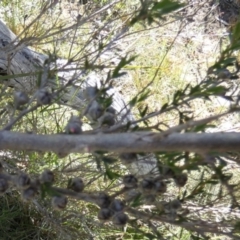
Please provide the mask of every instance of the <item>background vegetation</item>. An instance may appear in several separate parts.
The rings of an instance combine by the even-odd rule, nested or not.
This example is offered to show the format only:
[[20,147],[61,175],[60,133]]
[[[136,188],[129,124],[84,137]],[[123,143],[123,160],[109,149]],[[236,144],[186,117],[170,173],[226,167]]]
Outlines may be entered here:
[[[117,133],[122,132],[151,131],[156,133],[221,132],[239,132],[239,91],[238,86],[239,76],[239,42],[238,1],[227,4],[228,1],[172,1],[168,0],[156,1],[41,1],[3,0],[0,4],[1,19],[25,46],[50,57],[41,66],[36,66],[37,85],[34,90],[27,92],[30,97],[23,106],[16,101],[19,90],[9,84],[9,80],[14,72],[1,73],[2,87],[0,98],[1,117],[0,122],[2,130],[46,135],[76,132],[66,126],[72,114],[83,121],[82,131],[108,131]],[[122,154],[115,152],[90,151],[80,154],[66,152],[16,151],[5,150],[0,152],[2,171],[0,175],[2,195],[0,199],[1,209],[1,239],[186,239],[239,239],[239,151],[217,152],[176,152],[160,151],[152,153],[139,149],[138,153]],[[47,91],[51,97],[58,91],[68,96],[67,101],[61,101],[59,96],[44,103],[39,103],[37,92],[42,86],[42,75],[47,72],[49,79],[54,79],[54,86],[48,87]],[[79,91],[85,88],[83,82],[93,75],[101,80],[100,91],[93,96],[87,91],[83,92],[84,109],[75,103]],[[113,125],[92,117],[89,110],[96,99],[106,113],[111,105],[115,108]],[[60,74],[64,67],[58,65],[58,59],[67,59],[66,64],[83,74],[75,78],[73,71],[69,82],[62,80]],[[123,109],[117,109],[109,89],[113,89],[125,103],[126,116],[122,113]],[[85,186],[83,191],[76,189],[73,183],[77,178],[77,184],[83,180]],[[110,213],[101,215],[103,209],[111,209]],[[120,122],[121,128],[113,129]],[[33,108],[27,114],[23,111]],[[227,13],[235,18],[227,17]],[[2,53],[6,50],[2,45]],[[60,202],[55,201],[59,196]],[[193,120],[204,119],[199,122]],[[41,75],[37,70],[42,70]]]

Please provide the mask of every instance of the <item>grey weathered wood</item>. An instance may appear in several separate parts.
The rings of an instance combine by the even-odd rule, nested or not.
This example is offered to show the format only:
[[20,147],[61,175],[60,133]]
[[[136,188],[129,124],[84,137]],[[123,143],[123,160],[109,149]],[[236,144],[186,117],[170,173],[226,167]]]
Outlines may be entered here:
[[[37,85],[36,85],[39,72],[44,70],[43,69],[44,62],[48,59],[48,56],[38,53],[23,44],[21,44],[16,35],[0,20],[0,68],[2,72],[10,75],[25,74],[29,74],[29,76],[19,77],[8,79],[9,86],[13,87],[17,90],[23,90],[31,94],[36,91]],[[82,82],[78,81],[78,86],[73,84],[65,92],[61,99],[65,103],[69,100],[74,108],[80,109],[86,106],[85,100],[82,93],[87,86],[96,86],[101,87],[101,79],[102,81],[107,74],[93,72],[86,75],[82,70],[69,70],[72,69],[78,69],[76,63],[67,64],[69,61],[62,59],[57,59],[55,64],[51,64],[50,69],[61,69],[57,73],[61,85],[66,84],[69,80],[78,79],[82,79]],[[114,89],[109,89],[108,94],[113,96],[113,106],[116,110],[118,112],[122,111],[121,115],[126,114],[126,105],[122,95]],[[133,116],[130,112],[125,118],[129,120],[133,120]],[[56,81],[52,79],[49,79],[49,83]],[[55,85],[50,84],[51,88]],[[72,96],[76,96],[74,100]]]
[[17,37],[8,29],[4,23],[0,19],[0,63],[1,75],[4,73],[9,75],[24,74],[28,73],[32,76],[15,77],[8,80],[8,85],[18,90],[24,89],[28,92],[32,92],[36,87],[36,75],[31,74],[36,71],[38,66],[40,66],[45,56],[38,54],[26,47],[18,41]]

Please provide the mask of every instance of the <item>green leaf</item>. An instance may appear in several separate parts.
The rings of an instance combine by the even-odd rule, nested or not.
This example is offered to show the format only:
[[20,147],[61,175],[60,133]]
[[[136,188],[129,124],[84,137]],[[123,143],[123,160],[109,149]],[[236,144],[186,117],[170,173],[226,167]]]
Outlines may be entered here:
[[147,89],[147,90],[140,95],[138,99],[138,103],[139,102],[146,100],[150,95],[151,91]]
[[146,238],[150,240],[154,240],[158,239],[158,237],[154,235],[149,233],[145,233],[145,237],[148,237]]
[[106,172],[105,171],[107,177],[111,180],[121,177],[122,176],[117,173],[110,171],[110,169],[107,169]]
[[237,22],[234,27],[232,33],[233,44],[238,41],[240,40],[240,22]]
[[147,104],[143,110],[141,110],[139,109],[140,116],[143,118],[146,114],[148,109],[148,108]]
[[213,180],[208,180],[204,183],[208,184],[212,184],[215,185],[219,183],[219,180],[217,180],[211,179]]
[[135,60],[136,56],[132,56],[134,57],[130,57],[128,60],[127,57],[123,57],[120,61],[119,63],[113,71],[112,76],[112,78],[117,78],[122,76],[127,73],[123,72],[125,73],[120,73],[120,70],[125,66]]
[[[208,69],[209,74],[210,73],[214,73],[215,71],[219,71],[219,70],[227,68],[229,66],[235,65],[233,64],[236,62],[236,58],[234,57],[227,57],[229,58],[223,57],[225,58],[222,58],[212,66]],[[224,51],[230,51],[228,50],[230,49],[226,50]]]
[[138,103],[141,102],[145,100],[150,96],[151,92],[151,91],[147,89],[148,90],[146,90],[138,96],[136,96],[129,102],[130,106],[135,106],[137,102]]
[[192,95],[201,91],[201,89],[200,85],[196,85],[196,86],[190,88],[190,94],[188,95]]
[[86,57],[84,64],[84,68],[86,69],[90,69],[90,64],[87,58]]
[[37,72],[24,73],[20,74],[8,75],[0,75],[0,80],[6,80],[16,78],[25,77],[32,76],[36,76],[36,74],[42,74],[42,71],[35,71]]
[[168,107],[168,103],[166,103],[161,107],[161,111],[163,111]]
[[203,132],[209,128],[216,128],[216,125],[212,124],[200,124],[202,125],[195,126],[192,131],[197,132]]
[[237,221],[235,225],[234,226],[234,231],[237,232],[235,231],[239,232],[240,230],[240,220],[238,223]]
[[213,86],[215,87],[211,87],[207,89],[206,93],[208,93],[210,95],[219,95],[225,93],[226,93],[227,89],[226,87],[222,86]]
[[118,160],[114,158],[110,157],[108,157],[104,156],[103,158],[102,156],[102,160],[104,163],[111,164],[117,162]]
[[167,14],[176,10],[184,6],[184,4],[180,4],[180,3],[169,0],[163,0],[159,2],[155,2],[151,10],[149,11],[157,11],[162,15]]
[[107,151],[103,151],[100,150],[93,152],[100,155],[103,155],[109,152]]
[[142,205],[141,199],[142,200],[140,192],[135,198],[130,205],[132,207],[137,207]]
[[136,96],[131,100],[129,102],[130,107],[131,106],[135,106],[136,105],[138,96]]
[[[112,96],[106,97],[108,96],[101,96],[97,98],[99,104],[105,109],[111,106],[113,101],[112,98]],[[102,93],[102,90],[101,91]]]

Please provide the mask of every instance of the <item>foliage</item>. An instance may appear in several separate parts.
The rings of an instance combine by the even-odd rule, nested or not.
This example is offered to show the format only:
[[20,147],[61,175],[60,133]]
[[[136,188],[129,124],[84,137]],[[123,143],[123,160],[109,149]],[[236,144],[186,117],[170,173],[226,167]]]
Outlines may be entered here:
[[[34,72],[16,72],[3,69],[0,78],[3,82],[0,97],[1,130],[27,133],[31,136],[42,134],[47,137],[51,135],[66,136],[73,138],[84,135],[94,135],[98,140],[102,134],[151,132],[162,133],[164,138],[178,132],[183,134],[192,133],[198,134],[218,130],[218,126],[227,115],[237,116],[239,97],[226,82],[238,79],[239,65],[235,52],[239,49],[239,23],[233,28],[232,40],[219,54],[219,58],[206,69],[206,75],[198,82],[181,80],[181,67],[173,65],[173,59],[169,56],[180,33],[180,29],[171,43],[167,41],[163,42],[159,54],[157,45],[148,50],[149,39],[140,41],[140,48],[130,48],[131,43],[130,36],[136,37],[142,32],[151,34],[163,25],[178,18],[184,23],[184,2],[168,0],[156,1],[87,1],[82,4],[40,0],[35,2],[13,1],[2,1],[0,6],[6,10],[4,17],[10,29],[19,36],[19,41],[44,54],[42,62],[33,64]],[[239,221],[238,170],[230,167],[237,166],[238,152],[223,152],[180,151],[172,152],[166,151],[147,153],[142,148],[137,152],[131,152],[131,145],[120,154],[113,151],[91,151],[91,146],[86,146],[84,154],[68,153],[69,146],[61,144],[58,151],[44,152],[3,150],[1,154],[0,190],[2,194],[2,205],[1,231],[6,239],[23,239],[23,229],[28,229],[24,233],[25,239],[204,239],[239,238]],[[215,111],[211,117],[204,112],[199,121],[199,110],[206,109],[218,99],[224,99],[229,104],[219,112]],[[26,82],[22,89],[16,85],[11,86],[10,79],[18,80],[32,75],[36,77],[34,90],[28,90]],[[9,51],[8,47],[11,43],[2,42],[2,51]],[[97,81],[89,86],[84,83],[93,79]],[[68,13],[67,8],[74,9],[74,16]],[[114,89],[122,87],[123,96]],[[7,14],[11,7],[14,15]]]

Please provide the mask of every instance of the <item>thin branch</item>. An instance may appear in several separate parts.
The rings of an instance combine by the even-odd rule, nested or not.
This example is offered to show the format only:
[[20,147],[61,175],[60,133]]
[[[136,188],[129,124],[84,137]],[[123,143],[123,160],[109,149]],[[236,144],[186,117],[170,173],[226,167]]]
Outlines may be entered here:
[[28,109],[23,110],[20,114],[3,128],[3,130],[11,130],[11,129],[15,123],[19,121],[21,118],[29,113],[34,111],[35,110],[39,107],[41,106],[38,105],[36,105]]
[[128,152],[143,152],[176,151],[180,152],[184,151],[200,153],[201,154],[211,152],[220,152],[235,151],[239,149],[240,145],[240,133],[219,133],[172,133],[166,136],[164,133],[144,132],[124,133],[102,134],[104,133],[94,134],[66,135],[67,134],[45,135],[28,134],[6,131],[0,131],[0,150],[14,150],[37,151],[61,153],[61,152],[68,153],[79,153],[100,151],[117,152],[115,153]]

